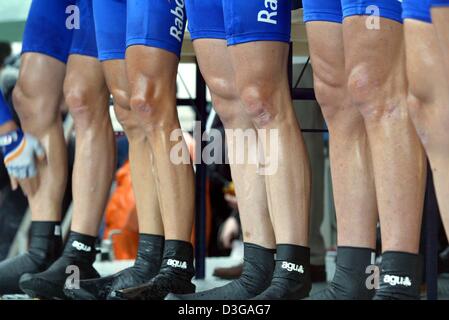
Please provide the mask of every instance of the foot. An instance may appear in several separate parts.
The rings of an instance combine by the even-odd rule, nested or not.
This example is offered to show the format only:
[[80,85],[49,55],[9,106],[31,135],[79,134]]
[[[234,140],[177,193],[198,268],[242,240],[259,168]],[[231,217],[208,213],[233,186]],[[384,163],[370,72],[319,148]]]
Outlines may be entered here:
[[193,258],[193,248],[191,244],[185,241],[171,240],[166,240],[165,245],[162,265],[157,275],[147,283],[139,286],[127,289],[113,291],[109,298],[113,300],[163,300],[169,293],[182,294],[187,294],[195,292],[195,286],[191,282],[194,275]]
[[19,283],[21,290],[33,298],[52,299],[67,299],[63,291],[65,287],[76,287],[80,280],[87,279],[98,278],[99,274],[92,266],[95,259],[96,251],[94,246],[95,238],[71,232],[73,233],[70,236],[62,256],[53,263],[46,271],[35,274],[24,274],[20,279]]
[[13,294],[22,294],[23,292],[19,286],[19,280],[22,275],[26,273],[32,274],[41,272],[47,269],[61,254],[62,242],[60,234],[60,230],[59,223],[55,222],[32,222],[30,240],[30,247],[28,252],[13,258],[5,260],[0,263],[0,295]]
[[420,300],[420,290],[422,275],[422,260],[420,255],[403,252],[397,252],[390,251],[382,253],[382,259],[380,275],[380,282],[379,289],[377,290],[373,300]]
[[224,286],[193,294],[180,295],[173,292],[166,297],[167,300],[247,300],[253,298],[263,292],[270,284],[272,277],[274,266],[274,250],[266,248],[254,244],[244,243],[244,256],[243,271],[241,277]]
[[80,283],[79,288],[65,288],[64,293],[68,298],[76,300],[106,300],[113,291],[139,286],[149,281],[158,274],[161,266],[164,246],[164,237],[158,235],[140,234],[138,252],[136,260],[133,266],[115,274],[104,278],[83,280]]
[[368,288],[366,284],[369,274],[367,274],[367,267],[375,264],[374,250],[370,248],[348,247],[337,247],[337,258],[335,275],[332,281],[327,288],[315,294],[310,297],[311,300],[371,300],[375,292],[374,289]]
[[302,246],[287,244],[278,244],[276,252],[276,263],[275,268],[270,286],[260,294],[253,298],[255,300],[298,300],[308,297],[311,287],[310,262],[310,249]]
[[166,274],[159,274],[151,280],[143,285],[132,288],[122,290],[112,291],[110,298],[112,300],[163,300],[169,293],[178,294],[190,294],[195,292],[195,285],[188,280],[176,278]]

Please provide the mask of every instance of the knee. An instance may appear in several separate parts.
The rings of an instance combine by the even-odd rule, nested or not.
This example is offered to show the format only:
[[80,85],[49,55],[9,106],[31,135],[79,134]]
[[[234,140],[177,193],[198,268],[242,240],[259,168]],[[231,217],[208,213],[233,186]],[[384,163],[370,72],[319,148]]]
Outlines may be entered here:
[[120,88],[116,87],[112,87],[110,90],[114,103],[117,107],[121,109],[130,110],[130,98],[127,90]]
[[71,86],[64,90],[65,101],[73,118],[76,127],[82,129],[86,129],[91,127],[95,123],[94,118],[97,110],[102,108],[104,106],[95,106],[92,102],[93,93],[86,87],[77,85],[79,86]]
[[268,126],[279,119],[280,113],[274,101],[274,91],[272,87],[268,85],[256,85],[248,85],[240,91],[240,98],[247,116],[251,119],[256,128],[263,128]]
[[407,101],[408,113],[416,129],[416,131],[421,141],[427,150],[429,140],[427,135],[427,131],[428,125],[426,125],[425,120],[426,119],[425,100],[420,97],[417,97],[413,92],[409,92],[407,96]]
[[235,87],[232,83],[224,79],[218,78],[213,79],[208,79],[207,83],[211,93],[214,107],[220,119],[225,127],[233,127],[235,123],[241,117],[240,110],[236,109],[235,106],[239,101],[239,97]]
[[318,75],[314,75],[314,89],[316,98],[319,105],[322,111],[324,117],[328,125],[332,124],[338,116],[345,108],[345,97],[346,89],[345,91],[346,84],[344,80],[340,83],[334,80],[330,79],[324,79]]
[[136,138],[143,137],[143,135],[141,131],[138,123],[137,118],[132,112],[130,108],[130,100],[129,95],[127,91],[120,88],[112,88],[111,91],[114,101],[114,107],[116,118],[123,128],[124,131],[129,139],[132,140]]
[[412,92],[410,90],[407,96],[407,105],[410,116],[413,120],[418,120],[421,116],[423,113],[423,109],[424,101],[419,97],[417,96]]
[[37,111],[35,108],[31,108],[29,104],[27,101],[32,99],[33,98],[29,95],[28,95],[25,89],[20,83],[20,80],[16,85],[13,91],[13,101],[14,107],[19,116],[21,120],[22,121],[26,121],[28,119],[32,119],[34,115],[37,115]]
[[13,91],[13,99],[14,107],[20,119],[22,125],[28,132],[37,136],[43,135],[45,131],[55,125],[60,118],[60,95],[55,94],[53,97],[43,97],[43,100],[25,87],[19,81]]
[[349,96],[354,107],[358,109],[365,121],[372,122],[378,122],[387,117],[392,117],[401,116],[403,113],[395,93],[388,97],[385,96],[386,89],[384,91],[388,79],[378,75],[376,71],[371,66],[365,65],[358,65],[351,69],[348,78],[347,86]]
[[130,108],[132,113],[141,121],[143,126],[150,131],[161,129],[164,125],[163,119],[161,115],[161,111],[160,100],[153,95],[149,96],[137,94],[131,96],[130,101]]
[[422,81],[420,76],[409,76],[409,82],[407,98],[407,102],[408,108],[412,116],[420,113],[424,105],[432,104],[435,96],[434,91],[434,83],[431,81]]
[[157,80],[148,82],[144,89],[138,90],[131,95],[130,100],[130,108],[134,114],[142,124],[145,130],[149,133],[162,130],[171,130],[176,124],[177,119],[175,110],[172,106],[168,106],[168,102],[175,104],[175,96],[174,91],[168,89],[161,83]]

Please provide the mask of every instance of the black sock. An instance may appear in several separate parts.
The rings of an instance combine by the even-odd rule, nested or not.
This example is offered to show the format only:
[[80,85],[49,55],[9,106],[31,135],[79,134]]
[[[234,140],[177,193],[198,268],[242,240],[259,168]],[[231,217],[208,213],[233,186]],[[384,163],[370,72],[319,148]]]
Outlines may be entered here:
[[64,249],[63,256],[71,257],[77,261],[88,264],[93,264],[95,260],[97,252],[96,247],[97,237],[92,236],[79,233],[72,231],[71,232],[68,239]]
[[374,264],[374,250],[370,248],[348,247],[337,247],[337,254],[336,269],[334,277],[328,288],[311,296],[311,299],[316,300],[371,300],[375,293],[375,290],[367,287],[366,282],[370,274],[367,273],[367,267]]
[[136,260],[133,267],[139,275],[143,278],[148,278],[145,280],[150,280],[154,276],[155,276],[160,269],[162,263],[162,259],[164,250],[164,243],[165,241],[164,236],[156,235],[145,234],[141,233],[139,236],[139,244],[137,256]]
[[98,278],[99,274],[93,267],[97,251],[95,246],[97,238],[92,236],[82,234],[72,231],[65,246],[62,256],[53,263],[46,271],[35,274],[26,274],[21,277],[19,283],[21,289],[32,297],[53,298],[65,299],[66,297],[63,291],[64,287],[76,286],[78,280]]
[[380,287],[377,291],[374,300],[420,300],[420,287],[422,279],[422,259],[421,255],[402,252],[387,251],[382,254],[382,260],[380,274],[380,279],[379,283]]
[[275,250],[269,249],[250,243],[244,243],[244,255],[243,272],[239,279],[235,280],[224,286],[201,292],[193,294],[181,295],[170,294],[166,299],[175,300],[245,300],[253,298],[263,292],[270,284],[272,278],[274,266],[274,254]]
[[193,248],[190,242],[175,240],[166,240],[165,243],[163,259],[159,273],[147,283],[137,287],[118,291],[114,291],[111,295],[111,299],[140,300],[162,300],[171,292],[180,294],[187,293],[191,293],[195,291],[195,287],[191,282],[194,275],[193,256]]
[[73,299],[89,300],[94,299],[104,300],[109,296],[112,291],[135,287],[148,281],[154,277],[159,271],[161,266],[164,247],[164,236],[144,234],[139,234],[139,246],[136,260],[133,266],[117,273],[113,275],[97,279],[84,280],[80,281],[80,289],[67,289],[64,291],[67,296]]
[[191,243],[183,241],[175,240],[166,240],[165,242],[163,258],[160,273],[166,272],[180,277],[189,281],[193,278],[194,274],[193,255],[193,247]]
[[5,260],[0,263],[0,295],[5,294],[12,294],[23,293],[19,287],[19,280],[22,275],[26,273],[37,273],[44,270],[61,255],[62,243],[60,226],[60,222],[41,222],[34,221],[31,223],[30,242],[30,246],[27,253],[10,259]]
[[276,252],[276,262],[271,285],[263,292],[254,298],[258,300],[269,300],[292,299],[301,299],[307,297],[310,291],[311,287],[310,262],[310,248],[301,246],[288,244],[278,244]]

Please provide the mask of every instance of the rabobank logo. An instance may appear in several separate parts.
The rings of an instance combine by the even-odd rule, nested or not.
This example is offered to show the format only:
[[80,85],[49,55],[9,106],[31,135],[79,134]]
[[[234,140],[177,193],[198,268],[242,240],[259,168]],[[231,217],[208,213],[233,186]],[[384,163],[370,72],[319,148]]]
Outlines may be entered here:
[[182,42],[184,28],[185,22],[185,0],[174,0],[176,7],[170,11],[171,13],[174,17],[174,24],[170,29],[170,35],[180,42]]

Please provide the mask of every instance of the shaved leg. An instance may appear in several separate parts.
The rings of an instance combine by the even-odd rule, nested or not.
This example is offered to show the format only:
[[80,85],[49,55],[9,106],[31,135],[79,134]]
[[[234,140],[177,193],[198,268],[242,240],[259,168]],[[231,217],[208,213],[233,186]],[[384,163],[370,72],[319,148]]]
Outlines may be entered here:
[[[266,170],[265,181],[269,209],[277,243],[283,243],[307,246],[309,229],[308,218],[310,203],[310,186],[311,182],[309,160],[303,139],[293,109],[287,74],[288,45],[284,43],[260,41],[229,47],[231,59],[234,70],[238,70],[235,75],[237,89],[246,113],[256,128],[267,130],[266,141],[262,141],[262,151],[265,159],[270,159],[272,167]],[[271,141],[270,133],[277,133],[276,141]]]
[[430,161],[439,206],[447,234],[449,234],[449,135],[447,128],[449,121],[449,73],[445,73],[444,62],[444,55],[439,47],[440,41],[433,25],[419,21],[406,19],[405,24],[405,33],[407,56],[407,71],[409,83],[409,90],[408,103],[410,114]]
[[[177,56],[171,52],[153,47],[136,45],[128,48],[126,54],[127,72],[129,81],[130,103],[131,110],[139,121],[150,147],[151,168],[156,184],[158,200],[160,206],[165,238],[157,275],[144,284],[120,291],[115,291],[115,295],[121,299],[140,300],[162,300],[170,293],[190,293],[195,292],[195,286],[190,282],[194,275],[194,268],[193,264],[194,256],[191,238],[194,214],[194,177],[187,146],[180,128],[176,105],[176,79],[179,60]],[[180,145],[182,149],[181,159],[175,159],[172,154],[175,147],[178,151]]]
[[149,145],[143,129],[139,124],[139,120],[135,113],[130,110],[129,89],[126,71],[125,59],[103,60],[102,65],[108,87],[114,100],[115,113],[127,136],[129,143],[129,157],[133,190],[137,208],[139,231],[139,240],[136,260],[132,266],[112,275],[96,279],[90,279],[80,282],[80,290],[72,290],[67,293],[71,298],[82,300],[88,299],[105,300],[115,291],[140,285],[150,280],[159,272],[164,248],[164,233],[154,178],[152,174]]
[[114,98],[115,110],[118,119],[122,125],[128,138],[129,144],[129,157],[130,161],[132,182],[136,203],[139,226],[139,233],[159,235],[163,235],[164,233],[160,209],[157,195],[156,182],[153,175],[151,160],[150,156],[151,150],[143,129],[140,125],[138,117],[130,110],[129,101],[129,91],[126,73],[126,65],[124,60],[113,60],[103,62],[103,66],[108,86]]
[[75,123],[76,143],[75,161],[73,175],[73,192],[74,210],[71,229],[77,232],[97,237],[99,227],[109,194],[115,163],[115,141],[109,114],[109,96],[100,62],[95,58],[78,55],[70,55],[64,87],[66,101]]
[[337,23],[323,22],[310,22],[306,24],[314,76],[314,86],[317,97],[330,132],[330,153],[332,180],[337,219],[338,238],[337,242],[339,246],[375,248],[376,239],[377,209],[376,196],[370,150],[366,131],[362,116],[357,108],[353,106],[349,98],[346,86],[345,62],[342,25]]
[[62,62],[48,56],[36,53],[25,53],[22,57],[19,79],[14,90],[14,104],[20,118],[23,130],[39,138],[46,150],[46,161],[39,166],[40,184],[38,191],[28,199],[32,214],[32,221],[59,221],[61,217],[62,203],[67,181],[67,148],[64,138],[61,118],[60,107],[62,101],[63,83],[66,67]]
[[[213,105],[226,129],[245,129],[256,130],[250,119],[244,112],[235,84],[235,76],[227,47],[226,41],[214,39],[202,39],[194,41],[194,46],[198,59],[201,71],[211,92]],[[245,163],[230,163],[232,176],[235,186],[243,232],[243,240],[267,248],[275,248],[274,231],[270,220],[264,176],[258,174],[256,164],[245,160]],[[237,140],[232,136],[228,136],[226,141],[228,150],[235,150]],[[246,153],[242,159],[248,159],[248,149],[255,147],[246,142],[244,146]]]
[[445,73],[448,78],[449,76],[449,32],[448,28],[449,16],[449,7],[434,7],[431,9],[432,19],[433,25],[436,31],[440,47],[443,53],[444,64],[446,69]]
[[352,101],[359,109],[364,118],[369,140],[372,156],[382,236],[382,250],[418,253],[424,195],[426,162],[420,142],[408,114],[406,101],[407,91],[405,69],[405,58],[402,25],[389,19],[380,18],[381,30],[368,30],[365,24],[366,17],[354,16],[345,19],[343,25],[346,65],[348,77],[348,88]]
[[175,141],[170,140],[171,133],[175,130],[181,132],[176,107],[176,81],[178,58],[173,54],[161,49],[143,46],[133,46],[127,49],[127,69],[131,95],[130,106],[139,118],[151,147],[152,170],[155,178],[158,197],[166,239],[190,242],[193,222],[194,208],[194,177],[191,163],[185,164],[175,164],[170,157],[170,152],[174,146],[180,143],[188,150],[182,135]]

